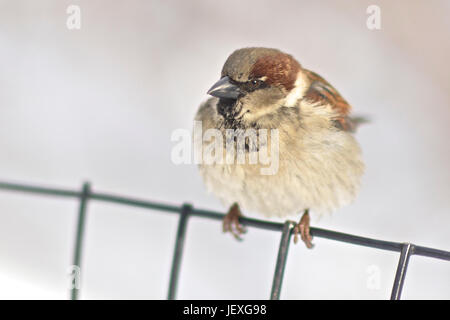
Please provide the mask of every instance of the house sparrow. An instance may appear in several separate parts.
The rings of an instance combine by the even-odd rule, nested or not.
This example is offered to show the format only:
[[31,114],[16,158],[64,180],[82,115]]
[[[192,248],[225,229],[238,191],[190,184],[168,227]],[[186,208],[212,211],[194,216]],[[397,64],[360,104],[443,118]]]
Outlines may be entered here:
[[[329,212],[349,203],[355,198],[364,169],[360,148],[352,133],[356,123],[349,115],[351,107],[329,83],[317,74],[304,68],[290,55],[272,48],[243,48],[232,53],[225,62],[220,79],[208,92],[212,97],[200,106],[195,121],[201,121],[202,130],[217,129],[226,137],[226,130],[268,129],[276,129],[278,136],[278,168],[275,174],[261,174],[260,169],[268,166],[261,163],[200,163],[199,168],[206,186],[230,209],[223,222],[223,232],[230,231],[238,240],[245,230],[239,221],[241,209],[256,212],[267,216],[286,217],[303,212],[303,216],[294,229],[294,242],[297,242],[299,233],[308,248],[312,248],[309,210],[319,215]],[[254,148],[246,145],[244,150],[246,157],[262,151],[258,147]],[[199,142],[206,148],[207,143],[203,140]],[[266,142],[266,152],[270,142]],[[225,156],[230,151],[224,149]]]

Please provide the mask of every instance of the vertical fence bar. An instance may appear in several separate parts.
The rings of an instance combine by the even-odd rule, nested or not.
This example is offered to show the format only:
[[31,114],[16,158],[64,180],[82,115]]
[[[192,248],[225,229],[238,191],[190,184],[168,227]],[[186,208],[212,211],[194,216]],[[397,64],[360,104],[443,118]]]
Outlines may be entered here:
[[391,300],[400,300],[402,290],[404,282],[409,261],[411,255],[415,247],[410,243],[405,243],[402,248],[397,269],[391,295]]
[[[73,263],[73,266],[79,270],[81,270],[81,260],[83,240],[85,225],[85,218],[86,214],[87,204],[90,194],[90,183],[84,183],[81,194],[80,199],[79,211],[75,243]],[[76,285],[72,284],[71,295],[71,300],[77,300],[79,295],[79,279],[75,279],[75,284]],[[79,272],[74,275],[76,276],[80,276]]]
[[284,273],[287,260],[288,251],[293,228],[295,223],[291,221],[286,221],[284,225],[280,242],[277,259],[273,281],[271,293],[271,300],[279,300]]
[[184,204],[181,209],[180,217],[179,219],[174,252],[172,263],[169,286],[168,295],[168,300],[175,300],[179,275],[184,244],[188,218],[192,210],[192,206],[188,204]]

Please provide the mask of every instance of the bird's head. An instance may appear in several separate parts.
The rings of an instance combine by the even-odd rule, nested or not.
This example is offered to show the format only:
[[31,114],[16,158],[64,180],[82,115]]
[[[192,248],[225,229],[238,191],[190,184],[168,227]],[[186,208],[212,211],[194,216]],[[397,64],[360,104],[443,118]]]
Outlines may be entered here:
[[289,107],[294,106],[305,93],[308,86],[308,79],[302,72],[301,65],[290,55],[276,49],[264,48],[243,48],[232,53],[225,62],[221,74],[221,79],[214,84],[207,93],[219,99],[218,112],[225,117],[247,122],[252,122],[263,116],[276,112],[278,108],[285,106]]

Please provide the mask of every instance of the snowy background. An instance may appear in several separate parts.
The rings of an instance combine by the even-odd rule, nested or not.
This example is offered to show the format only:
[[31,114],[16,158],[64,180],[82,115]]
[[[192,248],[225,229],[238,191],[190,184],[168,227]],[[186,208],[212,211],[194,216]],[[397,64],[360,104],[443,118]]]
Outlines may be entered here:
[[[206,91],[217,80],[226,57],[235,49],[247,46],[276,47],[294,55],[304,67],[318,72],[334,85],[352,105],[355,113],[369,116],[373,121],[359,130],[357,137],[362,147],[367,167],[362,189],[355,203],[319,220],[313,219],[313,226],[393,241],[406,242],[450,250],[450,127],[450,79],[448,61],[450,54],[450,1],[348,1],[194,1],[0,0],[0,180],[79,189],[84,180],[91,181],[95,190],[178,204],[189,202],[200,208],[224,211],[218,200],[207,194],[195,165],[174,165],[171,161],[171,133],[178,128],[190,129],[198,105],[207,98]],[[101,203],[91,203],[89,207],[83,261],[81,299],[165,299],[177,222],[176,215]],[[69,280],[66,270],[71,263],[78,203],[72,200],[0,191],[0,298],[67,299]],[[265,299],[269,297],[280,233],[250,229],[241,244],[222,232],[220,222],[192,218],[190,222],[177,297],[187,299]],[[316,238],[314,250],[307,250],[303,245],[291,246],[281,299],[384,299],[389,298],[399,254]],[[450,298],[450,266],[448,262],[412,256],[402,297],[407,299]],[[368,30],[366,8],[373,3],[381,7],[381,30]],[[73,4],[81,7],[81,30],[67,30],[67,7]],[[368,285],[374,270],[378,270],[379,288]]]

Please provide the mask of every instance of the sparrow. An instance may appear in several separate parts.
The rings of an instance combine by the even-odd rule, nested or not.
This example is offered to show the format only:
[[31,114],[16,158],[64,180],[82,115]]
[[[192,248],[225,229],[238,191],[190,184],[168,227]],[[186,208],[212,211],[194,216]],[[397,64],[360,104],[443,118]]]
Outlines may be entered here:
[[[241,133],[247,130],[277,130],[278,168],[273,174],[261,174],[261,169],[268,166],[264,163],[232,162],[199,163],[199,169],[207,189],[216,195],[229,210],[223,221],[223,232],[231,232],[238,240],[246,230],[238,221],[243,211],[250,211],[269,217],[287,217],[303,214],[293,230],[295,244],[300,236],[308,249],[313,247],[310,225],[310,211],[320,216],[333,211],[353,201],[359,188],[364,166],[360,148],[353,134],[358,123],[357,119],[350,116],[351,107],[335,88],[319,75],[302,67],[294,57],[277,49],[257,47],[238,49],[230,55],[223,66],[220,78],[207,92],[211,97],[199,107],[195,119],[201,123],[202,130],[215,129],[227,139],[227,132],[234,130]],[[247,159],[252,154],[268,150],[270,138],[264,147],[248,146],[247,138],[243,151]],[[223,147],[223,153],[235,158],[238,154]],[[206,148],[209,142],[202,139],[200,143]]]

